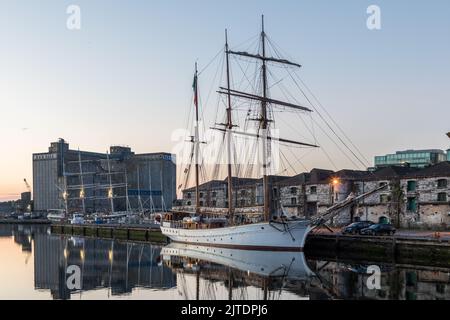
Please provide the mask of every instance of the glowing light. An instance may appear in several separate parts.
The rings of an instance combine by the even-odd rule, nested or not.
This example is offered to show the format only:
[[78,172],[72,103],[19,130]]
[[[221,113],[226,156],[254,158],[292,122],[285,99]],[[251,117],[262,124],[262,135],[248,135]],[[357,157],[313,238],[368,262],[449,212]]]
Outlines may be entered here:
[[113,198],[113,189],[109,189],[108,192],[108,198],[111,198],[109,199]]
[[63,254],[65,259],[67,259],[68,255],[68,253],[67,249],[64,249],[64,250]]
[[68,193],[67,192],[63,192],[62,196],[64,200],[67,200],[68,196]]
[[109,261],[111,261],[113,260],[113,251],[111,250],[109,250],[109,255],[108,253]]
[[332,181],[332,184],[335,186],[339,184],[340,182],[340,180],[336,178],[335,177]]
[[84,189],[81,189],[80,194],[80,198],[83,199],[85,198],[85,193]]
[[84,262],[85,258],[85,254],[84,250],[80,250],[80,257]]

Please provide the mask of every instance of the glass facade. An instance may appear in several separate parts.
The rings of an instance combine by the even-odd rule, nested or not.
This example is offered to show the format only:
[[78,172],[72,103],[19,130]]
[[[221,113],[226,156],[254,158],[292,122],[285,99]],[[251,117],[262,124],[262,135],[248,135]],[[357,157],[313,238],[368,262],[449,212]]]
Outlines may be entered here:
[[390,154],[383,156],[375,156],[375,167],[381,167],[397,165],[404,165],[409,164],[409,166],[414,167],[422,168],[442,162],[450,158],[450,154],[447,154],[447,159],[445,152],[441,150],[410,150],[398,152],[394,154]]

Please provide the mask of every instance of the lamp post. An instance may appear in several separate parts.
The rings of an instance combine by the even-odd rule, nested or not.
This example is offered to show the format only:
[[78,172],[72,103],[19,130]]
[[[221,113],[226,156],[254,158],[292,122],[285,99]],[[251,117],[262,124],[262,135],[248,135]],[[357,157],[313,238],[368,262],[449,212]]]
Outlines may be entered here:
[[331,181],[331,195],[332,199],[331,200],[331,204],[333,205],[335,201],[336,195],[335,193],[337,192],[336,190],[340,183],[340,180],[337,178],[333,178]]

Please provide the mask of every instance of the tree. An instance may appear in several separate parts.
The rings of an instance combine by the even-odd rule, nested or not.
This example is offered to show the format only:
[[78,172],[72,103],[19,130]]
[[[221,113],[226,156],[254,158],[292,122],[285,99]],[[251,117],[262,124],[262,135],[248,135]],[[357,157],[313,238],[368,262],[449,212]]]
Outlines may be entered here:
[[390,183],[391,194],[390,197],[390,211],[391,218],[393,214],[396,216],[396,227],[400,229],[400,217],[402,209],[404,196],[405,195],[400,183],[400,179],[399,181],[398,179]]

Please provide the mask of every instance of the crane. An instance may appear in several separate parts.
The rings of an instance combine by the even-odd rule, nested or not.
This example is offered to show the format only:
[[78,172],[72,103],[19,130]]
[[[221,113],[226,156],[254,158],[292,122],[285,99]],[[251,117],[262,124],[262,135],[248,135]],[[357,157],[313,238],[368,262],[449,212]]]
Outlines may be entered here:
[[312,225],[316,228],[323,226],[327,227],[326,222],[330,220],[334,217],[340,214],[343,209],[347,208],[352,205],[363,199],[388,187],[387,183],[382,185],[373,190],[365,193],[358,196],[351,194],[348,198],[341,202],[340,202],[329,208],[323,213],[312,219]]
[[29,184],[30,183],[28,183],[26,178],[23,179],[23,180],[26,186],[28,192],[31,192],[31,188]]

